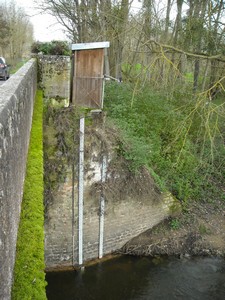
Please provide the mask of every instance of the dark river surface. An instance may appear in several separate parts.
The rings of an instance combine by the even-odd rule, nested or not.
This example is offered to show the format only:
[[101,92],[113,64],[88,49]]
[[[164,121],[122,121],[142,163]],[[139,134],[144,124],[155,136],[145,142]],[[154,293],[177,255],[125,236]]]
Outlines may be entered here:
[[47,290],[47,296],[49,300],[132,300],[154,299],[167,300],[173,299],[220,300],[225,300],[225,259],[202,257],[188,259],[170,258],[153,259],[149,258],[139,258],[127,256],[123,256],[106,261],[92,266],[86,267],[84,271],[53,272],[47,273],[47,279],[48,283]]

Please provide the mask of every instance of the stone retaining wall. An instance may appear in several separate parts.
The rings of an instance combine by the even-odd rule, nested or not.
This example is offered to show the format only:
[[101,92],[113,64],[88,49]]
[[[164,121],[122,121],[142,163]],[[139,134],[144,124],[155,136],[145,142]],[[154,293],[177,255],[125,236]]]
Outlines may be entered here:
[[[153,204],[151,199],[147,199],[140,196],[139,199],[129,196],[125,197],[114,203],[113,199],[107,199],[105,210],[104,248],[103,249],[104,255],[109,254],[121,247],[132,238],[152,227],[171,215],[171,208],[174,204],[174,200],[171,196],[160,199],[157,203]],[[75,243],[74,252],[72,253],[73,246],[72,233],[72,204],[71,197],[72,191],[71,178],[67,177],[68,182],[61,186],[57,196],[55,194],[54,201],[48,213],[48,221],[45,225],[45,257],[46,267],[49,269],[57,267],[70,266],[73,262],[76,266],[78,263],[78,217],[77,198],[75,209],[75,232],[74,239]],[[98,257],[99,237],[99,205],[97,201],[90,197],[87,192],[84,199],[83,255],[84,262]],[[89,193],[91,188],[89,187]]]
[[70,74],[71,70],[70,63],[70,56],[44,55],[37,55],[38,63],[39,84],[44,93],[44,98],[58,98],[69,99],[70,93]]
[[[126,164],[122,158],[117,157],[117,147],[116,142],[110,129],[102,128],[100,124],[88,125],[85,130],[85,160],[84,203],[83,244],[83,258],[84,262],[98,257],[99,237],[99,220],[100,208],[99,201],[102,190],[105,198],[104,248],[102,253],[109,254],[123,246],[129,240],[144,231],[152,227],[169,216],[175,211],[179,210],[179,205],[173,197],[169,194],[165,195],[158,190],[153,180],[145,168],[140,174],[135,175],[130,172]],[[51,194],[51,199],[47,210],[45,222],[45,256],[46,266],[48,269],[59,267],[69,266],[78,264],[78,199],[77,194],[78,190],[77,181],[77,175],[73,185],[71,165],[66,167],[66,177]],[[102,153],[107,154],[107,178],[104,184],[101,183]],[[74,224],[72,216],[72,203],[73,187],[74,185]],[[103,143],[107,143],[107,147],[102,148]],[[51,169],[55,168],[49,165],[49,160],[48,165]]]
[[19,224],[21,204],[23,192],[23,188],[26,166],[26,162],[32,119],[34,99],[37,85],[37,68],[35,59],[30,59],[16,74],[12,75],[10,79],[0,86],[0,298],[5,300],[10,299],[12,281],[15,258],[18,224]]

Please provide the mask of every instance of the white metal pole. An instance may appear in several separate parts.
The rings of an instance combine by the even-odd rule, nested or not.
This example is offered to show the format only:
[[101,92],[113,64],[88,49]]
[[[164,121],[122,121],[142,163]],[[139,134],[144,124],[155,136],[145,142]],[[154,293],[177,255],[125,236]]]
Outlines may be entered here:
[[[102,258],[103,254],[103,248],[104,230],[104,220],[105,206],[105,202],[103,190],[103,186],[102,189],[100,199],[100,212],[99,229],[99,258]],[[106,180],[107,163],[107,159],[105,155],[103,156],[102,165],[101,178],[102,184],[104,184]]]
[[74,250],[75,248],[75,232],[74,228],[75,220],[75,216],[74,211],[75,213],[74,197],[74,180],[75,182],[74,173],[74,162],[73,160],[72,167],[72,266],[74,266],[75,260]]
[[83,200],[84,172],[84,128],[85,120],[83,116],[80,120],[80,138],[79,157],[79,174],[78,193],[78,235],[79,243],[78,241],[79,252],[79,256],[78,260],[80,265],[84,264],[83,263]]

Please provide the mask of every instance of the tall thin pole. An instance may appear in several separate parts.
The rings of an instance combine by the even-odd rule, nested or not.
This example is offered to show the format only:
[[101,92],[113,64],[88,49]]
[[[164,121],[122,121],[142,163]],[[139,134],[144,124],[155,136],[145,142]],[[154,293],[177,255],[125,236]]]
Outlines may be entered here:
[[74,228],[75,220],[75,213],[74,196],[74,185],[75,181],[74,170],[74,159],[72,162],[72,266],[74,266],[75,262],[75,257],[74,253],[75,245],[75,232]]
[[[104,230],[104,222],[105,206],[105,202],[103,188],[105,187],[102,187],[102,189],[100,197],[100,212],[99,229],[99,258],[102,258],[103,254],[103,248]],[[107,161],[106,155],[104,155],[103,158],[102,163],[101,178],[102,184],[104,184],[106,180]]]
[[78,192],[78,237],[79,257],[78,256],[79,265],[83,265],[83,200],[84,172],[84,128],[85,120],[83,116],[80,120],[80,138],[79,157],[79,173]]

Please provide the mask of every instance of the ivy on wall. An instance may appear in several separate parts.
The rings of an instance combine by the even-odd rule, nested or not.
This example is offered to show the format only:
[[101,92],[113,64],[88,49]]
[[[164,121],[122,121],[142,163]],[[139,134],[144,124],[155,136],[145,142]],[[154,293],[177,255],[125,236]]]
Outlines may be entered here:
[[43,114],[43,103],[42,92],[38,91],[36,96],[34,110],[27,162],[26,176],[24,186],[24,192],[21,210],[21,214],[17,242],[16,261],[14,271],[14,282],[12,290],[12,300],[30,299],[43,300],[47,299],[45,289],[46,283],[44,270],[45,266],[44,261],[44,217],[43,194],[43,148],[42,144],[43,136],[42,124]]

